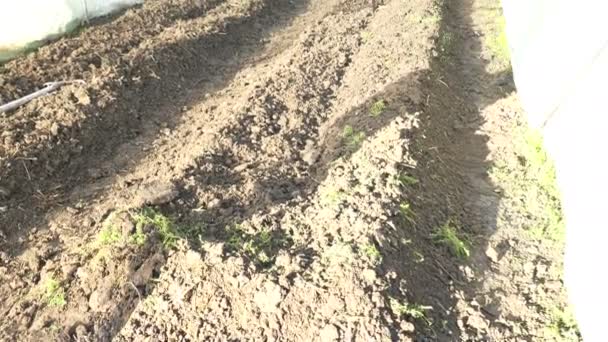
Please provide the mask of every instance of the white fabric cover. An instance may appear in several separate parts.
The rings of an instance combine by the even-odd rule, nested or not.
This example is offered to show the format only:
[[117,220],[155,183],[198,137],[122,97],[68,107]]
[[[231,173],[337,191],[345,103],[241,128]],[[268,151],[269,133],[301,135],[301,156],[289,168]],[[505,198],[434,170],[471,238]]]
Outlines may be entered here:
[[75,28],[88,19],[103,16],[127,7],[142,3],[142,0],[12,0],[0,1],[0,62],[15,56],[24,50],[41,44],[44,40],[58,37]]
[[562,193],[565,218],[567,223],[565,266],[565,282],[584,341],[597,342],[608,341],[608,331],[605,325],[605,309],[608,305],[608,297],[605,292],[608,285],[608,279],[605,272],[608,255],[608,222],[604,210],[608,211],[608,163],[605,152],[608,147],[608,96],[606,83],[608,79],[608,2],[597,0],[502,0],[516,86],[531,125],[542,130],[545,140],[545,146],[556,165],[558,184]]

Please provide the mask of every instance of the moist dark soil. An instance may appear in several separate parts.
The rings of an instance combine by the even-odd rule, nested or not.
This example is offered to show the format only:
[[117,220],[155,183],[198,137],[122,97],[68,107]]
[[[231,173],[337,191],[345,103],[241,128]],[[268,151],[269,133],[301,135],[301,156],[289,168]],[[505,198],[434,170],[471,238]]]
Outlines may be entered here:
[[[510,142],[523,121],[508,69],[493,70],[495,58],[483,44],[492,33],[488,13],[499,13],[498,4],[488,0],[447,1],[355,0],[148,0],[143,6],[130,9],[3,65],[0,70],[0,104],[25,95],[52,81],[82,80],[0,117],[0,292],[0,340],[131,341],[237,341],[521,341],[560,340],[562,331],[547,302],[563,309],[566,302],[561,279],[561,248],[528,239],[529,213],[517,207],[514,194],[490,177],[495,162],[520,159]],[[436,235],[441,227],[451,227],[467,251],[458,253]]]

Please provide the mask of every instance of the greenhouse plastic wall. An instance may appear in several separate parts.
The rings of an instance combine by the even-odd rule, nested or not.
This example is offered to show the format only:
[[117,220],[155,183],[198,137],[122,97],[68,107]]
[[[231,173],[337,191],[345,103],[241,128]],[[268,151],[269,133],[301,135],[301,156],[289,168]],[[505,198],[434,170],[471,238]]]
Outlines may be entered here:
[[527,113],[529,124],[543,132],[545,146],[556,166],[558,185],[561,191],[566,224],[565,280],[570,300],[585,341],[607,341],[608,331],[605,326],[605,310],[608,305],[608,297],[605,292],[607,285],[605,270],[608,259],[608,222],[603,211],[608,210],[608,181],[608,164],[605,160],[605,150],[608,145],[608,96],[606,82],[608,78],[608,22],[605,18],[608,8],[608,3],[603,1],[529,0],[503,0],[502,4],[506,21],[507,36],[511,50],[514,77],[520,99]]
[[47,40],[56,38],[74,29],[88,20],[109,14],[124,8],[143,3],[143,0],[21,0],[17,1],[0,1],[0,62],[10,59],[29,49],[39,46]]

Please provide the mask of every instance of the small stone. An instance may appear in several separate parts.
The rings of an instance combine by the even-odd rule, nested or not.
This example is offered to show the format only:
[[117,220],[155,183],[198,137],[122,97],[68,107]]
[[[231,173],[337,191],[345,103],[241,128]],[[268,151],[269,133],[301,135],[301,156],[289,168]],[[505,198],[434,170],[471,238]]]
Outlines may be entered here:
[[222,298],[219,304],[219,307],[225,310],[229,309],[229,303],[228,299],[224,297],[225,298]]
[[7,189],[3,187],[0,187],[0,198],[5,199],[9,197],[10,195],[10,191]]
[[93,292],[89,298],[89,306],[93,312],[101,312],[111,305],[111,298],[113,285],[111,279],[107,279],[99,285],[97,289]]
[[85,340],[87,336],[88,332],[86,326],[82,325],[84,324],[79,324],[75,329],[75,334],[77,338],[77,340]]
[[192,250],[188,250],[186,253],[185,257],[186,263],[187,266],[194,269],[195,268],[201,267],[202,263],[202,261],[201,254]]
[[82,90],[74,92],[74,95],[80,104],[86,106],[91,104],[91,100],[89,96],[85,90]]
[[175,199],[179,194],[179,193],[176,187],[173,183],[152,183],[143,186],[139,193],[139,197],[140,201],[144,204],[153,205],[159,205],[168,203]]
[[537,264],[535,268],[535,277],[538,279],[542,279],[546,278],[548,269],[549,268],[545,265],[541,264]]
[[72,276],[74,274],[78,267],[78,264],[74,263],[66,263],[61,266],[61,270],[64,277],[64,278],[68,278]]
[[302,160],[309,165],[313,165],[316,162],[320,155],[320,153],[316,147],[315,149],[315,143],[311,140],[307,140],[306,145],[301,155]]
[[371,301],[378,307],[384,307],[384,299],[382,295],[378,292],[373,292],[372,296],[371,297]]
[[147,259],[133,275],[132,278],[132,282],[137,286],[142,286],[146,284],[151,277],[153,273],[154,269],[164,262],[164,258],[162,254],[158,253]]
[[361,274],[362,278],[369,284],[373,284],[376,281],[377,277],[376,272],[372,269],[365,269]]
[[488,246],[488,247],[485,252],[487,257],[493,262],[496,263],[498,262],[498,254],[496,250],[491,246]]
[[322,342],[330,342],[339,341],[340,337],[339,330],[335,325],[331,324],[329,324],[324,327],[324,328],[320,330],[319,335],[319,340]]
[[217,198],[214,198],[208,202],[207,205],[207,209],[215,208],[216,207],[220,206],[221,202],[221,199]]
[[492,303],[483,307],[483,311],[493,317],[494,319],[500,317],[501,313],[500,306],[496,304]]
[[21,288],[25,285],[24,284],[20,279],[16,278],[14,278],[9,284],[9,285],[12,290],[16,290]]
[[87,172],[90,178],[94,179],[98,179],[103,177],[103,173],[101,169],[95,168],[90,168],[92,169],[88,169]]
[[408,333],[412,333],[415,331],[415,327],[414,324],[405,320],[402,320],[400,323],[400,327],[402,331]]
[[532,272],[534,272],[535,267],[533,263],[532,262],[528,262],[524,264],[523,269],[524,273],[527,274],[532,274]]
[[248,168],[250,167],[251,163],[243,163],[233,168],[233,171],[239,173],[244,171]]
[[460,268],[463,273],[468,280],[470,280],[474,279],[475,275],[473,270],[468,266],[461,266]]
[[291,265],[292,261],[290,255],[284,251],[280,251],[275,260],[275,265],[279,267],[287,268]]
[[22,261],[27,265],[29,269],[35,272],[39,271],[42,265],[41,259],[38,254],[36,250],[32,249],[27,249],[21,256]]
[[52,136],[57,136],[59,132],[60,127],[59,126],[57,123],[54,123],[51,125],[50,132]]
[[220,243],[212,243],[205,248],[205,258],[207,262],[213,265],[214,264],[221,264],[223,261],[224,248],[224,244]]
[[471,328],[481,331],[485,330],[489,327],[487,321],[480,316],[478,315],[471,315],[466,318],[466,325]]
[[277,311],[278,306],[282,299],[282,291],[279,285],[273,282],[268,281],[263,285],[262,289],[255,294],[253,299],[256,304],[260,310],[265,313],[272,313]]

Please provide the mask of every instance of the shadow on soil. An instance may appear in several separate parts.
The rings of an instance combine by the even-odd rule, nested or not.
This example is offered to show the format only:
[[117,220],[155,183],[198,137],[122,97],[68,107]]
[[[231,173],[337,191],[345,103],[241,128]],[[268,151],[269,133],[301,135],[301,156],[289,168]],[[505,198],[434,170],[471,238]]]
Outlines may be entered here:
[[[300,196],[312,195],[326,178],[333,162],[340,158],[349,158],[359,147],[345,146],[343,130],[347,125],[369,137],[388,125],[398,116],[419,114],[419,127],[402,132],[404,139],[412,142],[408,150],[418,164],[414,167],[404,162],[401,171],[415,178],[418,182],[404,188],[403,203],[409,203],[415,215],[415,223],[396,217],[397,228],[378,232],[376,242],[383,257],[377,269],[380,277],[395,272],[394,286],[383,291],[387,300],[433,308],[425,313],[425,317],[409,317],[416,327],[414,337],[420,341],[443,341],[460,340],[464,329],[475,329],[465,321],[461,322],[456,310],[460,292],[475,294],[475,282],[466,278],[467,269],[478,274],[489,267],[489,261],[456,257],[450,249],[436,243],[433,237],[441,226],[451,221],[461,238],[471,244],[471,255],[479,255],[474,251],[485,251],[488,239],[494,232],[500,196],[487,176],[492,165],[485,159],[489,153],[486,136],[478,132],[485,121],[480,111],[514,91],[510,73],[488,74],[484,60],[480,60],[482,43],[474,32],[470,16],[472,11],[467,2],[461,5],[447,4],[444,9],[444,17],[437,40],[437,57],[433,59],[430,69],[407,75],[333,122],[319,148],[321,154],[317,162],[310,167],[304,180],[274,174],[271,183],[260,183],[255,187],[263,189],[253,208],[251,203],[241,203],[238,199],[224,198],[220,207],[184,219],[205,222],[205,240],[230,244],[232,224],[247,221],[255,212],[267,212],[281,204],[289,205],[294,184]],[[225,169],[215,173],[192,171],[199,187],[226,182],[226,186],[242,182],[238,176]],[[387,308],[384,316],[391,318],[384,321],[397,341],[401,328],[394,312]],[[383,115],[374,118],[364,115],[380,99],[387,103]],[[293,247],[289,242],[267,251],[271,262],[278,250]],[[274,237],[280,241],[288,241],[289,233],[279,229]],[[424,95],[422,102],[409,97],[413,90]],[[478,314],[490,321],[497,318],[482,310]],[[283,184],[285,189],[280,191],[285,196],[277,196],[276,192]],[[400,208],[396,202],[390,210],[395,213]],[[250,241],[261,239],[256,235],[247,235]],[[188,205],[196,208],[201,203],[193,202]],[[303,252],[290,250],[292,256]],[[198,249],[198,245],[192,241],[192,248]],[[273,170],[267,166],[262,170]]]
[[[471,245],[471,255],[480,255],[474,251],[485,251],[488,239],[494,232],[500,198],[487,175],[492,165],[486,160],[489,153],[486,136],[478,132],[485,121],[481,113],[484,108],[505,97],[514,90],[510,73],[490,74],[486,71],[486,63],[480,59],[482,46],[479,36],[474,32],[470,16],[472,10],[467,2],[459,5],[450,3],[444,7],[444,17],[437,40],[437,57],[433,59],[430,69],[405,76],[334,122],[319,147],[322,152],[318,162],[311,166],[306,181],[278,176],[273,178],[273,185],[259,184],[269,193],[256,203],[255,210],[264,212],[282,203],[288,205],[293,196],[273,196],[271,192],[279,184],[297,184],[298,194],[311,195],[325,179],[333,162],[339,158],[348,158],[359,149],[345,146],[342,134],[344,126],[351,126],[355,132],[363,132],[368,138],[389,124],[398,116],[419,112],[419,127],[403,132],[404,139],[412,141],[409,152],[417,162],[416,168],[403,162],[402,172],[415,178],[418,182],[404,188],[403,203],[409,203],[415,215],[415,223],[403,219],[395,218],[399,223],[396,230],[387,229],[376,234],[383,262],[376,268],[381,277],[393,271],[396,275],[395,286],[385,290],[384,294],[389,301],[432,308],[425,313],[425,317],[408,317],[415,325],[415,338],[420,341],[439,341],[460,340],[465,329],[475,333],[474,327],[461,319],[456,310],[461,292],[475,294],[475,282],[465,276],[468,271],[479,274],[489,267],[489,261],[476,258],[459,258],[448,248],[437,243],[433,237],[441,226],[449,222],[455,226],[457,234]],[[230,238],[223,227],[231,221],[242,222],[251,217],[250,204],[227,199],[223,208],[206,212],[193,219],[206,221],[212,229],[209,239],[222,242]],[[392,319],[385,321],[397,341],[401,327],[394,312],[387,308],[386,315]],[[374,118],[364,115],[374,103],[381,99],[386,101],[386,109],[381,116]],[[424,95],[423,101],[416,101],[408,97],[413,88]],[[239,181],[229,174],[219,173],[215,178],[225,177],[227,182]],[[479,313],[490,322],[497,318],[481,309]],[[198,177],[199,187],[209,183]],[[396,203],[390,211],[398,211],[400,203]],[[230,210],[229,216],[221,213],[226,209]],[[282,233],[283,239],[289,233]]]
[[[318,162],[311,166],[305,181],[277,176],[273,178],[273,185],[259,184],[260,188],[273,192],[278,184],[298,184],[299,194],[308,195],[314,194],[327,175],[332,163],[339,158],[348,158],[359,148],[345,145],[342,135],[344,126],[351,126],[355,132],[363,132],[368,138],[388,125],[398,116],[419,112],[419,127],[402,132],[405,140],[412,141],[408,151],[418,163],[414,168],[406,163],[402,164],[402,172],[415,178],[417,183],[405,187],[402,203],[409,203],[415,215],[415,223],[404,219],[394,218],[399,223],[396,230],[388,229],[376,233],[383,261],[377,268],[380,277],[392,272],[396,273],[395,286],[384,291],[387,301],[433,308],[425,313],[425,317],[409,317],[416,327],[414,337],[420,341],[448,341],[475,334],[475,327],[460,316],[456,308],[462,292],[474,297],[477,287],[475,281],[467,278],[466,273],[480,274],[489,267],[489,261],[477,257],[459,258],[448,248],[437,243],[433,237],[441,226],[450,221],[463,241],[469,241],[472,256],[484,255],[488,239],[494,232],[500,198],[487,175],[492,165],[486,160],[489,153],[486,136],[478,132],[485,121],[481,113],[484,108],[503,98],[514,90],[510,73],[490,74],[486,71],[486,63],[480,59],[482,43],[474,32],[470,16],[472,10],[468,2],[457,5],[450,3],[444,9],[444,17],[437,40],[437,57],[433,59],[430,69],[405,76],[334,122],[319,148],[322,152]],[[224,242],[230,237],[223,229],[229,222],[221,218],[242,222],[251,217],[250,204],[227,199],[223,208],[207,212],[196,218],[205,221],[212,227],[209,239]],[[282,203],[288,205],[293,196],[274,196],[270,193],[255,203],[256,211],[266,211]],[[385,100],[387,108],[381,116],[373,118],[363,114],[379,99]],[[392,319],[385,322],[397,341],[401,327],[394,312],[387,308],[385,314]],[[408,98],[413,87],[425,97],[421,102]],[[477,314],[492,322],[495,318],[489,312],[481,310]],[[220,172],[217,177],[226,176],[227,183],[239,180]],[[394,204],[390,211],[398,211],[399,203]],[[199,178],[201,187],[209,183]],[[230,210],[229,216],[221,213],[226,209]],[[282,233],[283,239],[289,233]]]
[[[200,102],[204,94],[214,94],[227,86],[239,70],[243,68],[265,48],[266,39],[274,30],[286,25],[306,8],[307,0],[300,1],[297,5],[290,2],[269,0],[253,6],[248,15],[218,19],[219,32],[212,31],[203,35],[162,46],[148,54],[155,58],[133,61],[134,76],[143,76],[139,84],[127,84],[121,97],[108,108],[103,109],[104,115],[103,121],[93,113],[87,113],[86,119],[78,125],[78,130],[62,132],[58,135],[69,139],[57,139],[57,143],[18,153],[28,158],[15,157],[6,163],[14,165],[1,173],[0,201],[6,210],[0,218],[0,227],[8,237],[9,247],[18,246],[14,242],[27,235],[31,227],[43,227],[48,214],[56,208],[77,207],[77,203],[98,197],[103,192],[98,189],[86,189],[86,185],[99,178],[100,188],[110,185],[118,173],[146,156],[146,152],[141,149],[125,151],[118,151],[122,144],[136,138],[141,139],[141,145],[150,145],[159,135],[162,127],[175,127],[180,121],[185,108]],[[66,196],[82,187],[75,199]],[[107,165],[116,156],[118,165]],[[13,254],[20,254],[20,248],[11,248]],[[211,11],[220,2],[214,2],[207,12]],[[98,108],[87,108],[93,112],[102,110]],[[158,99],[151,103],[146,99]]]
[[[422,91],[428,99],[420,109],[419,128],[411,132],[406,132],[408,138],[414,141],[410,151],[417,163],[416,168],[404,167],[403,172],[414,177],[418,182],[405,188],[404,199],[409,202],[415,215],[415,225],[404,219],[396,231],[388,229],[378,234],[397,243],[382,247],[383,263],[378,267],[381,273],[396,272],[398,281],[393,282],[395,286],[386,290],[385,295],[400,302],[431,308],[421,317],[409,317],[416,326],[415,338],[420,341],[455,341],[475,333],[476,327],[457,315],[456,309],[461,293],[476,294],[475,280],[467,279],[466,273],[479,275],[489,268],[489,260],[477,258],[486,250],[488,238],[494,233],[500,197],[487,175],[492,165],[488,160],[487,137],[479,132],[485,120],[481,113],[484,108],[505,97],[514,90],[510,73],[488,74],[485,61],[481,60],[482,42],[474,31],[471,16],[473,11],[468,0],[461,3],[447,2],[443,9],[443,19],[437,41],[438,56],[432,60],[431,70],[415,77],[422,83]],[[434,235],[449,221],[461,239],[471,245],[471,258],[458,257],[453,251],[438,243]],[[497,318],[482,310],[478,313],[490,322]],[[482,307],[490,303],[479,303]],[[400,285],[407,289],[405,294]]]

